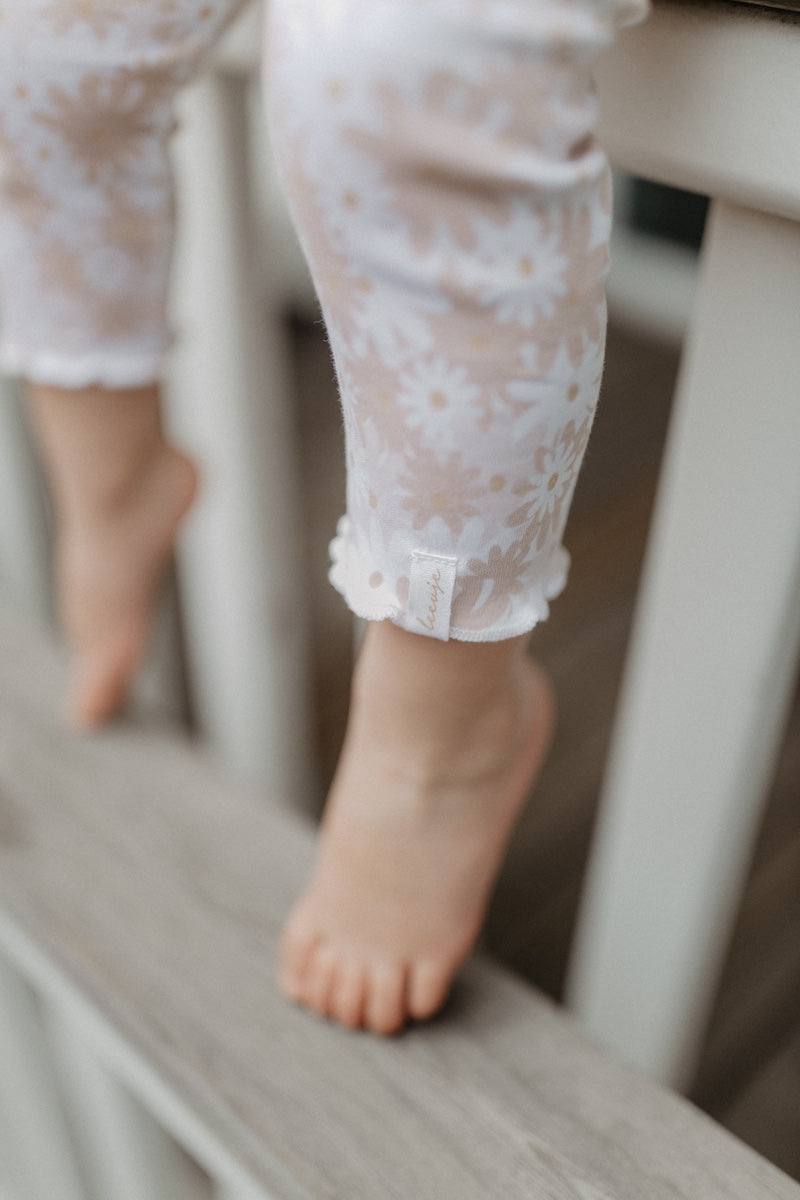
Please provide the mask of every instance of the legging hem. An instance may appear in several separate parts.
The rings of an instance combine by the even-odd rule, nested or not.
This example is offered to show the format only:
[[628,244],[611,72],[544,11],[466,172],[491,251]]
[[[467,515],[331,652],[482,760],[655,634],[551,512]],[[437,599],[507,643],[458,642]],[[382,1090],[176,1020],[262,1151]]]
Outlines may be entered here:
[[[435,629],[426,625],[380,573],[357,552],[349,541],[351,526],[349,518],[343,517],[339,523],[337,537],[333,539],[330,548],[333,561],[329,573],[329,579],[355,616],[368,621],[390,621],[407,631],[444,640],[450,639],[467,642],[493,642],[512,639],[528,633],[549,616],[549,602],[561,594],[566,585],[570,562],[568,551],[561,546],[551,553],[546,565],[540,565],[540,578],[531,584],[524,595],[507,595],[508,610],[505,617],[495,618],[482,627],[468,628],[446,621]],[[368,592],[374,589],[381,590],[385,595],[371,599]],[[458,617],[456,599],[454,616]]]
[[2,342],[0,346],[0,373],[22,377],[33,383],[72,390],[92,386],[103,387],[114,390],[142,387],[159,382],[163,376],[164,352],[155,352],[149,356],[120,354],[112,355],[102,352],[70,356],[45,352],[29,354],[9,342]]

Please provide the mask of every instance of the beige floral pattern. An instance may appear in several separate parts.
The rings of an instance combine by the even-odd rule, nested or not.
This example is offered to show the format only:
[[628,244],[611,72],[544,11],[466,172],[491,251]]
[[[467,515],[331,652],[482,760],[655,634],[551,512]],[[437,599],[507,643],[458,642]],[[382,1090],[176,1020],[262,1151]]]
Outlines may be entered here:
[[285,185],[321,300],[341,389],[348,454],[348,513],[333,544],[332,580],[360,615],[416,627],[408,606],[408,579],[414,551],[458,559],[450,636],[484,641],[524,632],[547,614],[548,602],[564,584],[568,561],[561,537],[593,418],[602,370],[610,213],[610,172],[593,135],[597,113],[591,66],[617,27],[617,8],[602,0],[338,0],[272,0],[268,83],[273,137]]
[[33,113],[34,123],[55,134],[63,150],[89,184],[135,174],[147,161],[151,148],[148,142],[151,130],[156,129],[163,113],[168,108],[174,88],[167,73],[142,72],[128,67],[109,74],[105,72],[87,73],[73,86],[51,85],[47,88],[45,105]]
[[552,443],[540,442],[532,452],[530,474],[513,485],[511,491],[514,496],[524,498],[522,503],[507,516],[507,525],[512,528],[525,526],[527,545],[542,549],[562,534],[565,523],[567,511],[588,440],[592,419],[588,415],[578,426],[574,420],[559,429]]
[[85,25],[97,39],[105,39],[119,23],[119,7],[118,0],[53,0],[41,9],[40,18],[49,23],[55,37],[61,37],[72,32],[76,26]]
[[440,522],[456,537],[462,533],[470,517],[479,517],[481,511],[479,503],[487,491],[480,483],[483,473],[481,467],[464,461],[463,452],[453,451],[445,457],[423,446],[418,446],[416,452],[408,455],[405,464],[405,473],[398,475],[397,482],[400,493],[404,493],[400,507],[412,515],[412,528],[416,531],[423,530],[430,524]]
[[[267,88],[272,140],[297,228],[319,293],[342,397],[348,464],[347,511],[333,546],[332,579],[356,613],[420,629],[409,609],[414,552],[458,560],[449,635],[472,640],[498,639],[526,631],[542,618],[567,576],[564,525],[593,417],[602,369],[611,202],[608,165],[593,136],[597,113],[591,68],[620,25],[645,14],[643,0],[268,0]],[[2,0],[0,32],[0,359],[5,366],[54,383],[123,386],[157,377],[169,342],[166,301],[174,213],[168,148],[174,94],[194,73],[243,0]]]
[[149,381],[159,376],[170,341],[166,305],[173,228],[172,181],[168,142],[174,125],[172,101],[245,0],[59,0],[4,0],[0,39],[0,360],[7,369],[72,387],[91,381],[122,387]]

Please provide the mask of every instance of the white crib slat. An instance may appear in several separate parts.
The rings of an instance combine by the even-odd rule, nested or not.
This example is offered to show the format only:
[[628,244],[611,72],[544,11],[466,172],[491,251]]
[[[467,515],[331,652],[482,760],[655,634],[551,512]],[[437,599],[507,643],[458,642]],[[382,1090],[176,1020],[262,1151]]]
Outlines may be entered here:
[[48,1012],[48,1023],[78,1137],[93,1200],[201,1200],[209,1194],[203,1177],[164,1129],[103,1064],[87,1041],[82,1027],[62,1011],[51,1008]]
[[0,1127],[6,1138],[4,1172],[21,1200],[87,1200],[80,1169],[61,1101],[47,1039],[33,994],[0,956]]
[[29,612],[45,617],[49,612],[46,525],[39,482],[23,419],[18,389],[10,379],[0,376],[0,584],[6,596]]
[[181,217],[174,275],[174,319],[179,339],[170,376],[169,403],[172,424],[201,462],[205,485],[187,532],[180,560],[191,679],[200,728],[233,767],[268,784],[275,794],[296,796],[307,792],[308,762],[305,609],[300,582],[300,552],[288,393],[285,338],[276,305],[265,302],[266,290],[257,276],[249,201],[250,175],[247,154],[248,79],[216,71],[184,94],[180,111],[182,129],[175,146]]
[[704,250],[698,308],[682,373],[637,619],[575,948],[569,992],[571,1004],[592,1033],[640,1067],[676,1087],[689,1083],[747,868],[792,689],[800,637],[800,503],[797,309],[800,298],[800,224],[715,201]]

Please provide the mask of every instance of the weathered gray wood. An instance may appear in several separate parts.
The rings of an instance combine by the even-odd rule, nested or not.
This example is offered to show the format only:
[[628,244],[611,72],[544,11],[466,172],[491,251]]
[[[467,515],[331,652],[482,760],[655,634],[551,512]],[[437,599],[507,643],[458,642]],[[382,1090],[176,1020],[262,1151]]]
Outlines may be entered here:
[[[544,1200],[799,1200],[800,1188],[683,1101],[636,1076],[589,1045],[568,1019],[505,972],[477,958],[465,970],[446,1012],[436,1021],[388,1042],[340,1030],[284,1003],[274,987],[273,962],[277,930],[310,859],[311,837],[293,816],[229,785],[208,762],[176,740],[146,729],[116,728],[92,737],[76,737],[58,726],[57,705],[61,679],[50,649],[13,620],[0,615],[0,906],[8,916],[0,924],[9,951],[20,959],[21,938],[35,942],[158,1077],[178,1108],[189,1111],[196,1127],[275,1198],[435,1198],[535,1197]],[[25,959],[40,985],[46,973],[34,956]]]

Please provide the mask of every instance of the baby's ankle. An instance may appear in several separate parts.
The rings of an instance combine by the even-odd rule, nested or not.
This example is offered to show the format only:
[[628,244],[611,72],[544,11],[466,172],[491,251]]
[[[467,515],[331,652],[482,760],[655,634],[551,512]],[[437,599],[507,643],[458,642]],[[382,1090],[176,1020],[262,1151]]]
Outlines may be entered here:
[[369,624],[355,672],[353,687],[354,697],[408,710],[411,717],[430,718],[438,721],[450,718],[457,724],[481,713],[507,696],[514,687],[524,660],[527,637],[492,643],[446,642],[406,631],[388,622]]
[[439,775],[444,762],[457,762],[465,769],[490,770],[492,762],[504,760],[518,738],[526,736],[530,720],[530,689],[525,657],[525,639],[493,644],[445,643],[407,632],[385,623],[370,625],[356,670],[352,694],[351,723],[353,732],[360,740],[381,746],[388,756],[403,758],[420,773]]
[[70,389],[31,384],[29,388],[29,405],[58,516],[73,521],[125,504],[163,449],[164,443],[161,421],[160,393],[157,385],[117,391],[93,387]]

